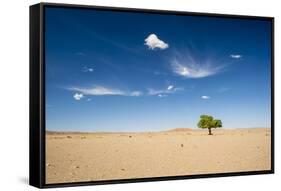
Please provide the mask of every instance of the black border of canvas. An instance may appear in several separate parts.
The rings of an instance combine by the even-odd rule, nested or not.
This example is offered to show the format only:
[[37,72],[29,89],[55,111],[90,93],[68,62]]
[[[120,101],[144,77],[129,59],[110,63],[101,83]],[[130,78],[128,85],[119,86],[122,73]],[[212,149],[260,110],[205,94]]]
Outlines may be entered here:
[[[72,186],[97,185],[105,184],[126,183],[156,181],[187,179],[199,178],[220,177],[266,174],[270,174],[274,173],[274,18],[272,17],[249,16],[243,15],[216,14],[210,13],[201,13],[165,10],[140,9],[130,8],[94,6],[65,4],[47,3],[41,3],[30,6],[30,83],[30,107],[29,111],[30,117],[29,144],[29,184],[39,188],[48,188]],[[130,179],[94,181],[86,182],[75,182],[51,184],[46,184],[45,179],[45,98],[45,24],[44,13],[45,7],[50,7],[78,9],[102,10],[120,12],[133,12],[155,14],[173,15],[192,16],[201,16],[236,19],[265,20],[271,22],[271,170],[254,171],[221,173],[175,176]]]

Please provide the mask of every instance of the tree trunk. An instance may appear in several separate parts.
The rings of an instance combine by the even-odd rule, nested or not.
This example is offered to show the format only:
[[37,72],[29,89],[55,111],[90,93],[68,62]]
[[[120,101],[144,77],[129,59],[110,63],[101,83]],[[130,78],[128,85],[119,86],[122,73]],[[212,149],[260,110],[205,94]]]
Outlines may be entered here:
[[208,128],[209,132],[208,136],[209,135],[212,135],[211,130],[211,128]]

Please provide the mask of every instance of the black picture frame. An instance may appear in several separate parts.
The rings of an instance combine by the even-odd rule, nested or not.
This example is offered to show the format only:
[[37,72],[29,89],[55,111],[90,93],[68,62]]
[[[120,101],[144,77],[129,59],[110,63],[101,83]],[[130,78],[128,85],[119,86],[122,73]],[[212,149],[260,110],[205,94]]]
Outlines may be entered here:
[[[45,3],[40,3],[35,5],[30,6],[30,86],[30,118],[29,161],[29,184],[39,188],[47,188],[73,186],[95,185],[106,184],[124,183],[171,180],[216,177],[239,176],[246,175],[269,174],[274,173],[274,17],[268,17],[253,16],[239,15],[217,14],[209,13],[202,13],[162,10],[138,9],[129,8],[111,7],[65,4]],[[121,12],[128,12],[151,13],[170,15],[202,16],[224,18],[237,18],[242,19],[265,20],[271,22],[271,169],[269,170],[258,171],[238,172],[193,175],[177,176],[156,177],[150,178],[125,179],[119,180],[108,180],[85,182],[62,183],[52,184],[46,184],[45,181],[45,51],[45,42],[44,33],[45,29],[44,16],[44,11],[46,7],[51,7],[75,9],[82,9],[101,10]]]

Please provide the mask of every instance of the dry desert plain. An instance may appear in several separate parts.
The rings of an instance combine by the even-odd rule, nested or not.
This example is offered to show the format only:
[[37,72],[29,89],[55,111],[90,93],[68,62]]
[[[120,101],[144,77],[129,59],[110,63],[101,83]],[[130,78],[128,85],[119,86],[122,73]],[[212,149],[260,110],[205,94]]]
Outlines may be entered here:
[[93,133],[65,132],[46,132],[46,184],[58,183],[77,182],[104,180],[170,176],[200,174],[232,172],[270,170],[271,164],[271,132],[270,128],[228,129],[217,129],[212,131],[214,135],[208,135],[207,130],[200,130],[180,128],[168,131],[156,132],[132,133],[115,133],[97,132]]

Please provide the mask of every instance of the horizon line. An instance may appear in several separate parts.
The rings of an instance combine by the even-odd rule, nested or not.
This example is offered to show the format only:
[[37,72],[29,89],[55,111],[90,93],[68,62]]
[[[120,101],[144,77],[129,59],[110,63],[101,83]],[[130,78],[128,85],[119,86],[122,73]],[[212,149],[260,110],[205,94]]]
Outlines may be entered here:
[[[83,133],[87,134],[88,133],[106,133],[110,134],[117,133],[150,133],[165,132],[182,131],[192,131],[196,130],[197,131],[201,131],[205,129],[197,128],[173,128],[171,129],[162,130],[154,131],[77,131],[69,130],[64,131],[56,130],[45,130],[45,133],[48,134],[48,133],[50,134],[55,133],[59,134],[70,133],[76,134]],[[238,130],[257,129],[271,129],[271,127],[244,127],[246,128],[240,127],[236,127],[238,128],[232,127],[229,127],[225,128],[214,128],[212,129],[227,130]]]

